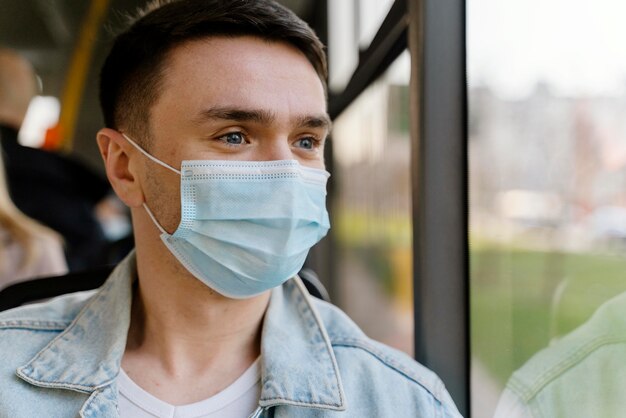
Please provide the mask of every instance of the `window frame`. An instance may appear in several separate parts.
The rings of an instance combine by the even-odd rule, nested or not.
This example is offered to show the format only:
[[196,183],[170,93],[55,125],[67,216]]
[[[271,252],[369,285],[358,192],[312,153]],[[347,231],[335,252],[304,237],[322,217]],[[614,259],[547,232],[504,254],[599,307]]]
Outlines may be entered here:
[[[340,115],[365,89],[381,76],[407,47],[411,54],[410,110],[411,114],[411,165],[413,236],[414,341],[416,360],[433,370],[442,378],[461,413],[470,416],[469,296],[467,101],[465,25],[465,0],[396,0],[368,48],[360,52],[358,65],[344,91],[329,96],[329,114],[333,119]],[[337,276],[333,274],[330,281],[331,293]],[[333,250],[328,250],[329,260],[334,261]],[[332,236],[328,248],[334,248]],[[329,194],[332,208],[332,188]]]

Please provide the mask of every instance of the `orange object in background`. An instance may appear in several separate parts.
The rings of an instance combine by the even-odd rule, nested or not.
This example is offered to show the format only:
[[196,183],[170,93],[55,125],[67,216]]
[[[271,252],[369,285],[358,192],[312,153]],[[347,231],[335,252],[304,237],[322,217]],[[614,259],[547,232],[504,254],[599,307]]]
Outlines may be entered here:
[[63,127],[59,124],[57,124],[52,127],[47,129],[45,136],[44,141],[41,147],[42,149],[50,151],[54,151],[59,149],[61,145],[63,136]]

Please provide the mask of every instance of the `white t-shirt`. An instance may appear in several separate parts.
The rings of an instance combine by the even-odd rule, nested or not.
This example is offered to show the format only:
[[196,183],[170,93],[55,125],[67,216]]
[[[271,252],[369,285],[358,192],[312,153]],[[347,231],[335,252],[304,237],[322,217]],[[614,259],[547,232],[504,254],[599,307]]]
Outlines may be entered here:
[[191,404],[180,406],[171,405],[158,399],[144,390],[131,380],[125,372],[121,369],[117,381],[119,392],[120,418],[247,418],[256,410],[261,390],[260,380],[261,374],[260,360],[258,358],[236,381],[222,391],[207,399]]

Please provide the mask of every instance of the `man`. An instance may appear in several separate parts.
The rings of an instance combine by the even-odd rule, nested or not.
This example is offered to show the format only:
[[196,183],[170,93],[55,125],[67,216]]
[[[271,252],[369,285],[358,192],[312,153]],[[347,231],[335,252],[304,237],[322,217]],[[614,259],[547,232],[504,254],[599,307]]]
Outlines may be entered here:
[[337,308],[310,297],[296,275],[309,248],[325,235],[329,225],[325,205],[324,142],[330,126],[325,103],[326,63],[322,46],[309,27],[288,10],[270,0],[183,0],[148,6],[139,19],[117,39],[101,73],[101,100],[107,127],[98,132],[98,142],[112,187],[132,211],[136,248],[96,294],[69,295],[40,306],[26,307],[0,315],[1,374],[0,411],[10,417],[55,416],[112,417],[331,417],[453,417],[460,416],[439,378],[403,354],[370,340]]
[[34,70],[26,60],[14,51],[0,47],[0,143],[5,164],[8,184],[11,197],[17,207],[27,215],[60,233],[64,237],[67,262],[71,270],[84,269],[95,264],[106,262],[102,254],[107,243],[101,227],[94,213],[95,208],[111,191],[107,181],[79,161],[68,156],[21,145],[18,141],[18,132],[22,125],[31,99],[37,94],[37,83]]

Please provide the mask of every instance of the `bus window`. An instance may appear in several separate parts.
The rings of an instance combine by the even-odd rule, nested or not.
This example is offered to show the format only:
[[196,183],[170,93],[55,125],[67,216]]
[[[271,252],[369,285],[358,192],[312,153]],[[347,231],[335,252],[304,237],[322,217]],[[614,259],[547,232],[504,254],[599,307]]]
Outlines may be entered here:
[[372,337],[410,353],[413,349],[411,198],[410,181],[410,151],[408,89],[410,66],[409,56],[407,51],[397,59],[380,79],[368,87],[335,121],[333,131],[334,171],[336,190],[333,220],[338,250],[337,257],[336,290],[339,296],[337,303]]
[[592,3],[560,0],[512,2],[493,0],[472,0],[468,2],[468,34],[470,193],[470,221],[472,392],[473,417],[492,417],[499,402],[497,416],[592,416],[617,416],[623,413],[625,396],[619,396],[623,371],[620,312],[625,312],[626,272],[626,59],[621,40],[626,37],[626,5],[619,1],[601,0]]

